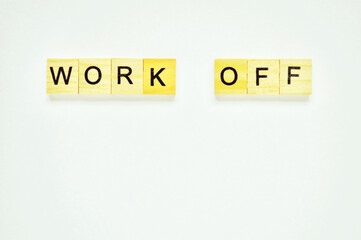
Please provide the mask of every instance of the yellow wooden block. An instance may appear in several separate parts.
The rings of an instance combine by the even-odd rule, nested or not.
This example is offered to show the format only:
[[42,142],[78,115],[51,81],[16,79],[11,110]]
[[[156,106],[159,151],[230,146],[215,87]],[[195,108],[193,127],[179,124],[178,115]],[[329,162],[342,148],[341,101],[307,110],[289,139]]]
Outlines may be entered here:
[[247,94],[247,89],[248,59],[215,59],[215,94]]
[[279,94],[279,60],[271,59],[252,59],[248,61],[248,94],[256,94],[275,95]]
[[112,59],[112,94],[143,94],[143,59]]
[[47,94],[78,94],[78,59],[47,59]]
[[312,95],[312,59],[280,59],[280,94],[287,95]]
[[176,87],[176,59],[144,59],[144,70],[143,77],[144,75],[143,88],[143,93],[146,94],[171,95],[175,95]]
[[111,59],[79,59],[79,94],[111,94]]

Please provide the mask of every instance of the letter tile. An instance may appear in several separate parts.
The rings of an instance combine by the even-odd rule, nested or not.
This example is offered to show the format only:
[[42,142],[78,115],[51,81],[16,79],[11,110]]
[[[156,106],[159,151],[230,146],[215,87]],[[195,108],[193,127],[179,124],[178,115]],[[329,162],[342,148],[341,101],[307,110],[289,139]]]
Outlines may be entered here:
[[247,94],[247,89],[248,59],[215,59],[215,94],[225,94],[223,95],[232,94]]
[[112,59],[112,94],[143,94],[143,59]]
[[312,59],[280,59],[280,94],[285,95],[312,95]]
[[111,59],[79,59],[79,94],[111,94]]
[[144,70],[143,77],[144,75],[143,88],[143,93],[146,94],[171,95],[175,95],[176,89],[176,59],[144,59]]
[[78,59],[47,59],[47,94],[78,94]]
[[279,60],[271,59],[252,59],[248,61],[248,94],[267,95],[279,95]]

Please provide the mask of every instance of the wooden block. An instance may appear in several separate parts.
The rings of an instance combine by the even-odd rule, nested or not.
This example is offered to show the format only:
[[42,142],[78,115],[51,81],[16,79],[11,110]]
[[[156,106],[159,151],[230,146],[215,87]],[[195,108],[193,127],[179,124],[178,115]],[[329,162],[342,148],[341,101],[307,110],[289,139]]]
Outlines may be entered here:
[[144,70],[143,77],[144,75],[143,88],[143,93],[146,94],[171,95],[175,95],[176,87],[176,59],[144,59]]
[[312,95],[312,59],[280,59],[280,94],[287,95]]
[[47,59],[47,94],[78,94],[78,59]]
[[111,94],[111,59],[79,59],[79,94]]
[[112,94],[143,94],[143,59],[112,59]]
[[275,95],[279,94],[279,60],[269,59],[252,59],[248,61],[248,94],[252,94],[263,95],[261,94],[270,95]]
[[248,81],[247,83],[248,65],[248,59],[215,59],[215,94],[225,94],[223,95],[231,94],[247,94],[247,89]]

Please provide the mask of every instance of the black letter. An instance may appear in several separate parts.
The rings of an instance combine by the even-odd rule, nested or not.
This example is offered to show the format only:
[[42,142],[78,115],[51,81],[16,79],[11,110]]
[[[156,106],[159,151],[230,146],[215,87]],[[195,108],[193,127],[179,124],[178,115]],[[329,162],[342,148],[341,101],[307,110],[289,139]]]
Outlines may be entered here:
[[[133,83],[129,77],[129,75],[133,74],[132,73],[132,69],[130,67],[126,66],[118,66],[118,84],[121,84],[121,77],[125,77],[128,80],[129,84],[133,84]],[[126,74],[121,74],[121,69],[127,69],[128,71],[128,73]]]
[[299,74],[291,74],[291,71],[292,69],[299,70],[302,68],[299,66],[289,66],[288,69],[288,84],[291,84],[291,77],[299,77]]
[[[85,72],[85,78],[86,82],[88,82],[90,84],[94,85],[100,82],[102,76],[101,72],[99,68],[95,66],[91,66],[87,68]],[[90,69],[96,69],[98,72],[98,76],[99,76],[97,80],[95,82],[91,82],[88,78],[88,73]]]
[[267,78],[267,75],[259,75],[259,71],[262,70],[268,70],[268,68],[256,68],[256,85],[259,86],[259,79],[262,78]]
[[[223,69],[221,73],[221,79],[222,83],[224,83],[226,85],[231,85],[235,84],[238,78],[238,76],[237,72],[234,68],[230,67],[227,67]],[[234,73],[234,79],[231,83],[230,81],[229,83],[224,80],[224,75],[225,71],[227,71],[228,70],[232,70]]]
[[63,76],[63,80],[64,78],[65,85],[68,85],[72,69],[72,67],[69,67],[69,70],[68,75],[66,78],[65,73],[63,67],[59,67],[59,69],[56,79],[55,76],[54,72],[53,67],[50,67],[50,69],[53,79],[54,84],[57,85],[58,85],[60,74],[60,72]]
[[154,86],[154,80],[156,77],[162,86],[166,86],[163,81],[162,81],[158,75],[164,70],[165,70],[165,68],[161,68],[154,76],[154,68],[151,68],[151,86]]

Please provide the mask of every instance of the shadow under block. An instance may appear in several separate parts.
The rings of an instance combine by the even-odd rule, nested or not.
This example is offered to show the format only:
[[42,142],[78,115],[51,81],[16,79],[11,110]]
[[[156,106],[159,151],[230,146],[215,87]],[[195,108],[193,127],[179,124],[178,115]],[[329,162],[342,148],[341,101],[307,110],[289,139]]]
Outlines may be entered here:
[[78,94],[78,59],[47,59],[47,94]]
[[247,87],[248,83],[247,79],[248,67],[248,59],[215,59],[215,94],[221,94],[225,95],[230,94],[247,94]]
[[144,77],[143,82],[143,94],[169,95],[175,95],[176,89],[176,59],[144,59],[143,65],[144,69],[143,76]]
[[143,59],[112,59],[112,94],[143,94]]
[[280,59],[280,94],[285,95],[312,95],[312,59]]
[[273,59],[252,59],[248,61],[248,94],[265,95],[279,95],[279,60]]
[[79,94],[111,94],[111,59],[79,59]]

